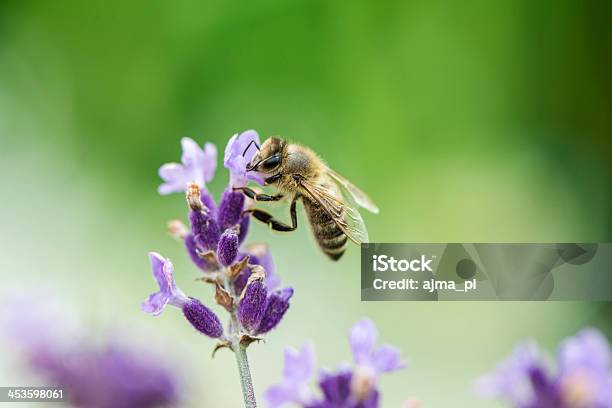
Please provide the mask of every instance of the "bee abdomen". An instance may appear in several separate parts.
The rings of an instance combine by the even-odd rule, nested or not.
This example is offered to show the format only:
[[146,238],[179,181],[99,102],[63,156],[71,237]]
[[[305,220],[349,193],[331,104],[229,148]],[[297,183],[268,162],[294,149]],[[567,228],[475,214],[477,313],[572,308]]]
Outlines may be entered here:
[[346,249],[348,239],[346,235],[342,234],[342,235],[336,238],[329,239],[321,238],[319,240],[319,244],[324,252],[333,260],[338,260],[344,253]]
[[348,240],[341,228],[337,225],[335,221],[325,213],[322,212],[317,214],[311,214],[311,223],[314,235],[322,251],[333,260],[338,260],[345,252]]

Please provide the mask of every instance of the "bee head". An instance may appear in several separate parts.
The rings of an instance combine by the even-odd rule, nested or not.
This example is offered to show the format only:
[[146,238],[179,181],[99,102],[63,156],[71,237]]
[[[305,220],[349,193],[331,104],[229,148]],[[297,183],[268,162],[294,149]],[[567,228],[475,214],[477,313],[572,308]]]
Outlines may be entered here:
[[278,168],[281,163],[285,145],[285,141],[276,137],[271,137],[264,141],[259,150],[255,155],[250,163],[247,167],[247,171],[255,171],[263,173],[270,173]]

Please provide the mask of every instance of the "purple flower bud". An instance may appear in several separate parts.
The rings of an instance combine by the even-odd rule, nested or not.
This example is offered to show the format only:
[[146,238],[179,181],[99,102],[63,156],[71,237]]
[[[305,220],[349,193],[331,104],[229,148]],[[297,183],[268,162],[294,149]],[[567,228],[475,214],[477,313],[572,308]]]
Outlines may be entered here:
[[238,252],[239,241],[238,236],[234,230],[229,229],[224,231],[220,238],[217,251],[219,260],[224,266],[228,266],[232,264],[236,259]]
[[200,192],[200,199],[204,205],[209,211],[210,214],[214,214],[216,210],[216,205],[214,200],[210,193],[205,189],[201,189]]
[[257,332],[259,334],[267,333],[278,325],[289,307],[289,300],[293,294],[293,289],[289,287],[271,293],[268,297],[265,310],[262,318],[258,327]]
[[[192,233],[196,244],[201,251],[205,251],[216,250],[220,232],[211,210],[202,202],[203,190],[195,183],[189,183],[187,190],[186,199],[190,209],[189,214],[189,219]],[[212,198],[206,193],[203,198],[209,198],[212,202]]]
[[[245,287],[251,274],[250,268],[246,267],[239,274],[234,281],[234,289],[236,294],[239,295],[241,294]],[[245,254],[240,254],[239,257],[241,261],[244,258]],[[253,259],[254,258],[250,258],[248,263],[252,263]]]
[[198,242],[199,237],[194,237],[193,234],[189,234],[184,238],[185,246],[190,257],[193,262],[196,266],[204,271],[210,272],[216,269],[216,266],[207,261],[199,256],[198,252],[201,247]]
[[267,290],[262,278],[257,278],[250,281],[247,285],[239,303],[238,312],[238,318],[245,329],[250,332],[255,332],[260,323],[265,310],[267,298]]
[[243,194],[238,191],[231,191],[226,189],[224,192],[218,208],[217,220],[221,230],[224,230],[238,224],[240,221],[245,199]]
[[195,235],[194,238],[195,242],[199,248],[203,251],[217,251],[218,242],[220,237],[220,233],[216,224],[213,224],[214,220],[211,220],[210,228],[209,228],[203,233]]
[[280,277],[275,272],[275,268],[271,253],[268,246],[264,244],[251,244],[246,247],[246,251],[250,258],[249,264],[259,265],[263,267],[265,271],[265,282],[269,291],[273,291],[280,286]]
[[211,250],[216,250],[218,242],[220,236],[220,232],[216,220],[203,211],[198,211],[190,210],[189,217],[193,234],[197,245],[204,251]]
[[207,210],[195,210],[191,209],[188,216],[191,227],[192,232],[196,235],[201,233],[205,229],[210,218],[206,211]]
[[243,244],[242,243],[246,237],[249,230],[250,221],[250,217],[246,215],[242,217],[242,218],[239,225],[239,237],[238,235],[239,240],[239,244]]
[[194,298],[190,298],[182,307],[183,313],[185,317],[192,325],[198,331],[212,338],[220,338],[223,334],[223,329],[219,319],[210,309],[205,306],[198,300]]
[[188,234],[185,238],[184,242],[188,253],[192,261],[201,269],[206,269],[206,263],[203,259],[198,256],[198,251],[193,234]]

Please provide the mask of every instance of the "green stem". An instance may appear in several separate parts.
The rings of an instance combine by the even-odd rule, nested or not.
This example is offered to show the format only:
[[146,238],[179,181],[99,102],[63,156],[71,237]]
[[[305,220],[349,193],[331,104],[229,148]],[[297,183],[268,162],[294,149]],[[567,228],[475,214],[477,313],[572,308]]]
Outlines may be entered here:
[[[247,346],[242,344],[240,339],[241,327],[235,309],[230,314],[231,322],[230,327],[232,328],[231,347],[233,352],[234,352],[238,369],[245,406],[245,408],[257,408],[257,406],[247,355],[246,348]],[[232,292],[234,289],[226,274],[224,283],[226,288],[231,288]]]
[[250,372],[246,350],[246,348],[239,344],[235,344],[233,347],[239,372],[241,384],[245,405],[246,408],[256,408],[257,406]]

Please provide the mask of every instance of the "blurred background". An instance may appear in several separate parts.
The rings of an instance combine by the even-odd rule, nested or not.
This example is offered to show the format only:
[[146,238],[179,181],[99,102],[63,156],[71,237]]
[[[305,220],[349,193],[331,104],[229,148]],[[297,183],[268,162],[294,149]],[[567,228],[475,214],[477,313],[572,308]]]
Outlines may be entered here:
[[[194,281],[199,275],[180,245],[166,235],[166,221],[186,214],[182,195],[159,197],[157,169],[162,163],[180,160],[180,137],[214,142],[221,152],[231,134],[253,127],[264,137],[278,134],[310,146],[332,166],[370,194],[382,210],[378,216],[364,215],[373,242],[603,242],[612,240],[612,82],[611,3],[572,0],[435,2],[423,1],[333,2],[296,0],[249,2],[2,1],[0,5],[0,173],[3,181],[0,205],[1,289],[28,297],[32,286],[51,286],[78,310],[93,342],[116,336],[144,348],[158,350],[185,378],[186,406],[242,406],[232,353],[221,351],[211,360],[213,342],[191,329],[177,310],[168,310],[156,319],[139,311],[139,302],[154,289],[146,251],[155,250],[174,260],[177,281],[183,290],[212,304],[210,288]],[[350,357],[346,331],[359,317],[370,316],[377,322],[383,341],[400,346],[410,369],[382,379],[383,407],[396,407],[409,396],[417,396],[426,407],[498,407],[473,395],[472,380],[508,354],[516,342],[531,336],[553,351],[560,340],[585,326],[595,326],[612,335],[611,307],[601,303],[360,302],[359,249],[353,246],[339,263],[332,263],[319,253],[301,211],[297,233],[280,235],[253,224],[250,241],[269,242],[282,282],[297,288],[290,310],[279,328],[249,351],[257,395],[281,377],[283,348],[314,341],[320,364],[331,368]],[[37,384],[14,354],[0,360],[0,385]],[[218,196],[227,182],[227,173],[221,167],[209,189]],[[274,211],[287,218],[286,207]]]

